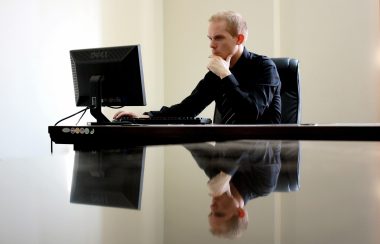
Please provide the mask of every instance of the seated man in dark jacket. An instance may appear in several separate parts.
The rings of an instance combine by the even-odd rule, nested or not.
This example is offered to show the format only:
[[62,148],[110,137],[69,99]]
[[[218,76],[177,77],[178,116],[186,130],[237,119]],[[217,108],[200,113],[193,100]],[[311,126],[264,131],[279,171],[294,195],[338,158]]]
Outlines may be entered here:
[[119,111],[114,116],[114,120],[124,116],[133,117],[151,117],[155,116],[162,117],[194,117],[201,113],[211,102],[215,101],[216,107],[214,123],[223,124],[276,124],[281,122],[281,101],[280,94],[281,84],[276,67],[272,60],[266,57],[249,52],[244,45],[248,36],[248,31],[246,23],[240,14],[230,11],[216,13],[209,20],[208,36],[212,53],[208,67],[209,72],[205,76],[198,84],[191,94],[178,104],[168,107],[164,106],[158,111],[152,111],[144,113],[144,116],[139,116],[133,113],[124,111]]

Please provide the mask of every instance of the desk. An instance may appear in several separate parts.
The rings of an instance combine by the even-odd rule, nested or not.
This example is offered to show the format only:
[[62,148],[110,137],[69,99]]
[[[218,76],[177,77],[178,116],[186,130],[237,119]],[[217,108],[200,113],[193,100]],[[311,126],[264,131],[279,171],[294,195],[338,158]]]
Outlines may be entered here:
[[[0,159],[0,188],[1,196],[0,243],[117,243],[152,244],[201,243],[213,244],[224,243],[282,243],[371,244],[380,243],[379,225],[380,221],[380,145],[377,125],[261,126],[217,126],[195,127],[179,126],[118,128],[100,127],[81,127],[71,133],[71,126],[49,127],[50,138],[57,144],[53,155],[46,144],[46,155],[27,158]],[[227,241],[213,236],[209,231],[208,215],[212,201],[208,193],[207,183],[215,165],[227,171],[234,171],[237,166],[250,174],[246,177],[243,171],[236,171],[246,179],[253,178],[254,185],[260,186],[255,197],[246,203],[249,219],[248,228],[240,238]],[[182,144],[193,140],[212,141],[223,138],[223,142],[201,142]],[[132,145],[131,141],[136,139],[138,143],[145,145]],[[130,139],[127,143],[122,142],[126,136]],[[72,150],[71,144],[76,145],[76,151]],[[227,140],[240,138],[245,140]]]
[[104,145],[144,145],[173,144],[195,142],[237,140],[241,139],[288,140],[313,140],[368,141],[380,141],[380,124],[327,124],[325,125],[192,125],[163,125],[141,126],[68,126],[49,126],[48,130],[52,141],[58,144]]

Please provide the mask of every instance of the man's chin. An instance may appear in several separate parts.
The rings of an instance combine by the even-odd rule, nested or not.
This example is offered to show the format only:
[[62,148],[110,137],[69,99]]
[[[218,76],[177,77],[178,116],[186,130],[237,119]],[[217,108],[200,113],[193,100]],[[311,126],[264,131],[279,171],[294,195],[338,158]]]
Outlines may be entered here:
[[227,56],[226,58],[225,56],[220,54],[221,53],[213,53],[214,56],[218,56],[225,60],[226,60]]

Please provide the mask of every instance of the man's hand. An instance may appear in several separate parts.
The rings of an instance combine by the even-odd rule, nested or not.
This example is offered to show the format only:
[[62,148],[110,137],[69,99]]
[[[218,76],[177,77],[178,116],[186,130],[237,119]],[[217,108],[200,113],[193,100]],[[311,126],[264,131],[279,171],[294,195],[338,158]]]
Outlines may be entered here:
[[140,116],[132,112],[124,111],[118,111],[113,117],[113,119],[120,119],[121,117],[138,118],[149,118],[149,116],[147,115],[140,115]]
[[207,67],[209,70],[218,76],[222,79],[231,74],[230,69],[229,71],[230,63],[230,62],[232,55],[227,57],[227,59],[225,60],[219,56],[212,55],[211,57],[210,55],[210,61]]

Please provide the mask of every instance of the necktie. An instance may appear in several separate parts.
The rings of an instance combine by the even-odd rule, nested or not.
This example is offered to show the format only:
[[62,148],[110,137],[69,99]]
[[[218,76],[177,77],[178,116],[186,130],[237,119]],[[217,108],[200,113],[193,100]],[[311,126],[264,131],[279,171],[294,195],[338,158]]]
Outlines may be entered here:
[[221,115],[221,123],[224,124],[231,124],[235,123],[235,113],[234,113],[231,105],[225,93],[222,96],[220,109]]

